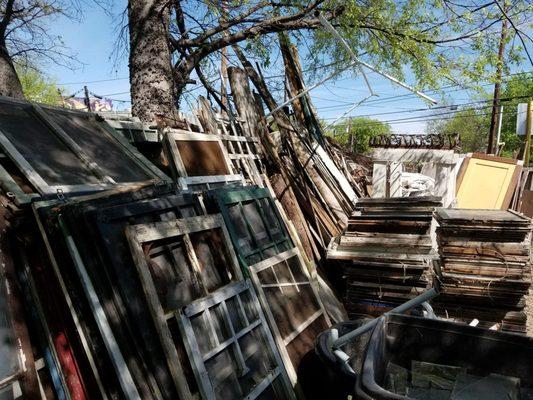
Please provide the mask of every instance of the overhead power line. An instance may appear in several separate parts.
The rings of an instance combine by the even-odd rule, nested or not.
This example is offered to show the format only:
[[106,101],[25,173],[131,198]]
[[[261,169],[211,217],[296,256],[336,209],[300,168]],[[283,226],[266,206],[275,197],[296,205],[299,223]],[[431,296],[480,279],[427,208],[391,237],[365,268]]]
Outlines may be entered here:
[[[365,104],[381,104],[390,102],[399,99],[403,99],[407,97],[411,97],[414,95],[411,93],[400,95],[396,95],[367,101]],[[430,90],[427,92],[434,92],[441,91],[444,89],[456,88],[458,86],[464,86],[461,84],[454,84],[452,85],[448,85],[441,88],[437,90]],[[503,78],[514,76],[529,74],[533,73],[533,71],[528,71],[526,72],[522,72],[510,74],[503,76]],[[446,91],[445,89],[444,94],[446,94],[463,90],[467,90],[467,88],[462,88]],[[488,83],[478,86],[488,86],[494,83]],[[318,108],[319,110],[326,108]],[[331,105],[330,109],[334,107]],[[480,82],[486,81],[485,79]]]
[[[470,118],[473,116],[471,115],[458,115],[454,116],[437,118],[428,118],[423,120],[407,121],[389,122],[394,125],[412,123],[430,122],[433,121],[441,121],[450,120],[458,118]],[[514,114],[517,115],[525,114],[527,112],[518,112]],[[372,124],[364,124],[361,126],[367,126]],[[377,121],[375,123],[379,122],[381,121]]]
[[88,81],[72,82],[58,83],[58,85],[71,85],[88,84],[95,83],[106,82],[122,80],[129,80],[129,77],[122,77],[118,78],[114,78],[98,80]]
[[[475,111],[490,108],[493,106],[483,106],[485,107],[469,108],[463,109],[442,113],[435,114],[431,115],[426,115],[415,117],[410,117],[397,119],[378,121],[380,120],[373,121],[369,121],[361,125],[366,126],[384,123],[400,123],[398,122],[407,123],[422,122],[434,120],[439,120],[439,118],[435,119],[434,117],[445,115],[456,114],[462,111]],[[505,102],[518,99],[524,99],[532,97],[530,96],[514,96],[512,97],[504,98],[499,101]],[[441,118],[444,119],[451,119],[457,117],[470,117],[472,116],[459,116],[455,116],[450,118]],[[468,102],[463,105],[469,104]],[[492,100],[488,100],[489,103]],[[332,117],[327,119],[333,119]]]

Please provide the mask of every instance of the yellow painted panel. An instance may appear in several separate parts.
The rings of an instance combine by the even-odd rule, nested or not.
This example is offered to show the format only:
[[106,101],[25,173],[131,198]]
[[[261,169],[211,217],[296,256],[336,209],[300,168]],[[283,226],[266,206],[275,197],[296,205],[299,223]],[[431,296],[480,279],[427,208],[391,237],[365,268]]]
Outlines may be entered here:
[[513,174],[517,166],[513,164],[499,162],[481,159],[471,158],[468,165],[457,194],[457,207],[462,208],[485,209],[502,209],[504,200],[512,180]]

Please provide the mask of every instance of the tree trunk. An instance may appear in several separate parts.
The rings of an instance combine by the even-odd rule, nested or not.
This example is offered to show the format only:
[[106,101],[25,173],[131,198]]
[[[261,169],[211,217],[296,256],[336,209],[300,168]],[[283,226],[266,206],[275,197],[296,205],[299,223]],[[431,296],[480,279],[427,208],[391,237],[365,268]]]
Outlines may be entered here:
[[18,77],[16,72],[11,58],[4,43],[0,43],[0,95],[5,96],[11,97],[19,99],[24,99],[24,96],[21,83]]
[[176,115],[176,95],[171,58],[171,46],[168,39],[170,14],[169,2],[161,0],[129,0],[128,9],[130,41],[130,51],[129,62],[132,105],[132,113],[144,122],[151,122],[156,121],[161,122],[165,125],[172,125]]

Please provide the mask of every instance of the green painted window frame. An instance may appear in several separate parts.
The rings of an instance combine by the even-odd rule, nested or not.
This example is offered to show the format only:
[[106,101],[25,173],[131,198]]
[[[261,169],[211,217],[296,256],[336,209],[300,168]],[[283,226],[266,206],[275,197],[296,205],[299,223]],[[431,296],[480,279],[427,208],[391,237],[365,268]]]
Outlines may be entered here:
[[[232,241],[236,251],[239,262],[245,273],[250,266],[266,259],[270,258],[273,254],[266,254],[266,250],[274,249],[276,254],[281,253],[295,246],[289,234],[288,230],[278,209],[268,189],[254,186],[231,189],[220,189],[207,192],[210,199],[214,200],[218,208],[224,219]],[[257,240],[251,227],[244,215],[243,205],[251,202],[255,203],[270,240],[261,246],[257,244]],[[240,212],[245,222],[248,235],[251,237],[254,248],[251,252],[244,253],[239,243],[239,236],[230,216],[229,211],[230,207],[239,205]],[[260,200],[266,200],[276,219],[277,224],[281,232],[281,238],[276,240],[272,237],[272,231],[268,229],[267,217]],[[249,258],[255,255],[259,255],[260,260],[249,261]]]

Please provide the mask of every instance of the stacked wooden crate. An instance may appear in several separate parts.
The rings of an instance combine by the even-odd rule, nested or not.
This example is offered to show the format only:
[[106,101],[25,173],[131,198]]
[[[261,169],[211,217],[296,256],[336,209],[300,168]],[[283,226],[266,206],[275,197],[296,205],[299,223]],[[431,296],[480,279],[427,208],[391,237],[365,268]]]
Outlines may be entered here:
[[526,329],[525,297],[528,293],[531,283],[530,249],[532,224],[530,219],[513,211],[449,209],[438,209],[435,214],[439,226],[437,230],[437,240],[441,260],[437,268],[437,283],[441,289],[441,294],[437,300],[437,307],[442,316],[469,323],[473,320],[479,320],[479,326],[523,333]]
[[408,300],[432,285],[431,265],[437,253],[433,250],[430,234],[433,210],[441,205],[439,197],[429,196],[427,197],[395,198],[376,198],[360,199],[357,204],[356,212],[349,220],[346,231],[332,241],[328,249],[328,258],[337,260],[342,264],[346,280],[346,308],[351,319],[361,315],[379,315],[384,311]]

